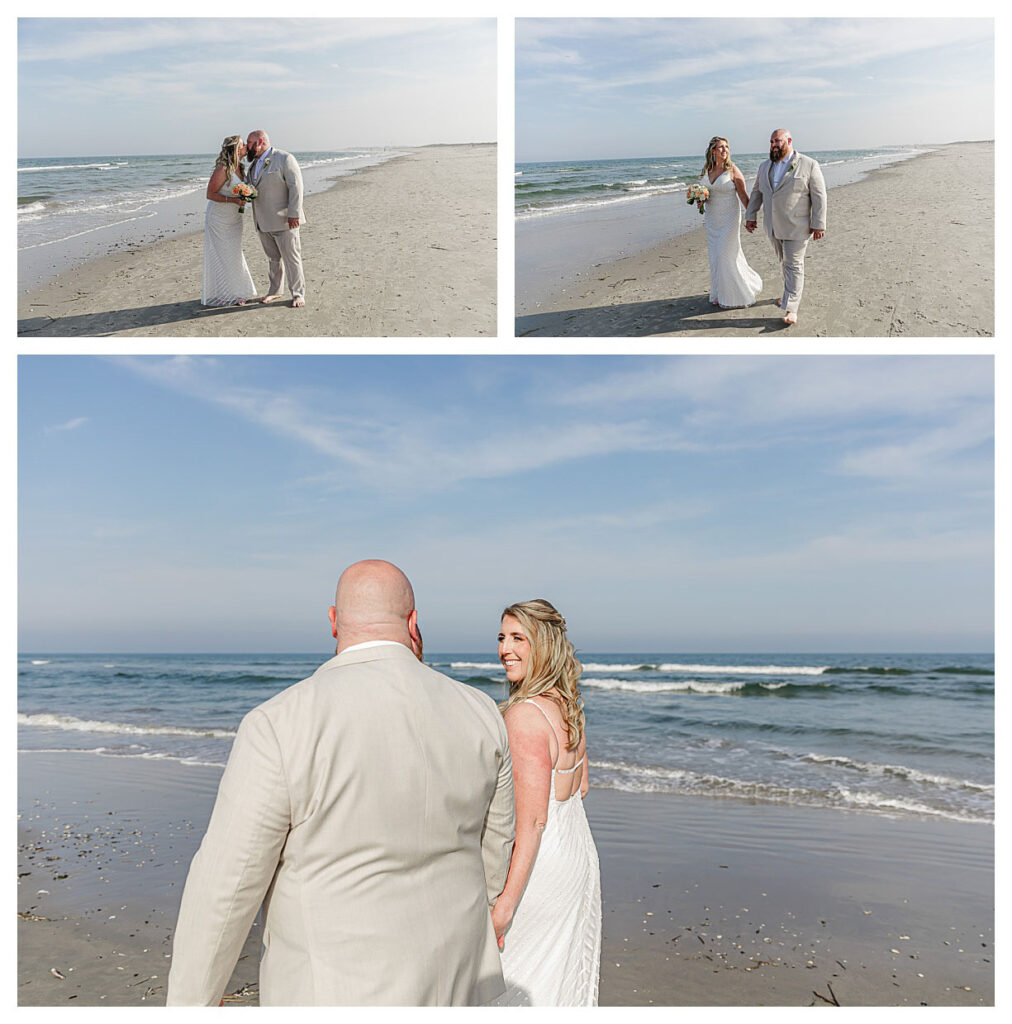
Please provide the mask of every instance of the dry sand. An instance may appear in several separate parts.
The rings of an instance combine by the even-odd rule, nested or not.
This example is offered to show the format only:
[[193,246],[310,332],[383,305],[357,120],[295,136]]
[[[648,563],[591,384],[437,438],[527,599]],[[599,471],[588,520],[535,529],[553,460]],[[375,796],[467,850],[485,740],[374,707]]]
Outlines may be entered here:
[[[332,189],[305,197],[307,224],[300,230],[307,287],[305,308],[292,309],[288,302],[206,309],[200,305],[203,232],[176,237],[93,260],[18,298],[19,336],[348,337],[470,337],[496,334],[496,149],[495,145],[430,146],[338,180]],[[250,220],[244,231],[244,251],[255,283],[263,294],[267,285],[266,259]]]
[[596,266],[547,302],[539,313],[516,317],[517,337],[726,336],[759,339],[785,331],[784,337],[973,337],[994,335],[994,143],[954,144],[871,173],[864,181],[831,189],[828,194],[828,229],[824,239],[808,244],[804,291],[797,326],[787,329],[775,302],[783,289],[780,269],[761,223],[753,236],[741,231],[743,251],[749,263],[764,279],[757,305],[743,309],[714,309],[709,303],[709,269],[704,229],[677,236],[646,252]]
[[[600,997],[602,1005],[827,1005],[993,1005],[993,831],[985,826],[932,821],[893,820],[858,814],[593,789],[586,805],[601,856],[604,926]],[[221,770],[88,754],[19,754],[18,1004],[22,1005],[163,1005],[173,928],[185,874],[209,816]],[[256,1003],[260,928],[255,925],[226,991],[226,1005]]]

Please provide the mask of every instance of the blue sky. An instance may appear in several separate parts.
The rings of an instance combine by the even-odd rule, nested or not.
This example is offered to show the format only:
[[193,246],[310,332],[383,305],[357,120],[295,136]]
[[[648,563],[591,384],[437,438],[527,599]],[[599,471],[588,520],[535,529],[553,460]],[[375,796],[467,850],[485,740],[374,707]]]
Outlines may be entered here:
[[353,147],[496,141],[496,19],[275,18],[269,20],[196,18],[146,19],[19,18],[18,47],[18,152],[21,157],[76,155],[204,153],[216,149],[223,135],[262,127],[292,150],[338,150]]
[[991,650],[993,620],[993,359],[984,356],[478,357],[111,357],[21,356],[19,360],[19,647],[28,651],[330,651],[326,611],[339,570],[358,557],[386,557],[402,565],[414,582],[428,650],[493,651],[499,609],[511,601],[546,596],[564,610],[577,646],[586,651],[737,651]]
[[710,20],[678,18],[608,19],[518,19],[516,34],[516,154],[518,162],[702,154],[711,135],[727,136],[733,152],[764,152],[772,128],[789,127],[799,150],[845,149],[994,138],[994,36],[992,19],[725,18]]

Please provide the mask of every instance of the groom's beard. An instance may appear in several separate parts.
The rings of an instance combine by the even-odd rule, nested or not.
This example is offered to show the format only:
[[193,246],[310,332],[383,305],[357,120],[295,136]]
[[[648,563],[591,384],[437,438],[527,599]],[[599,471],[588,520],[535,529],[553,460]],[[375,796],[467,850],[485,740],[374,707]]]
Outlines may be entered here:
[[782,151],[781,147],[777,146],[772,146],[770,149],[770,159],[776,162],[780,160],[782,156]]

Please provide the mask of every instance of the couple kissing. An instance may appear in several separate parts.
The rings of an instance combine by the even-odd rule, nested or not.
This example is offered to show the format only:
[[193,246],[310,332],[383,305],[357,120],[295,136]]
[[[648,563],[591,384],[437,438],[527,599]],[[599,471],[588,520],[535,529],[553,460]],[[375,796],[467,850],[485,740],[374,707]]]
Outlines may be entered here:
[[272,146],[266,132],[257,130],[250,133],[245,142],[237,134],[224,139],[206,190],[205,228],[202,306],[244,305],[258,294],[242,250],[243,213],[247,204],[252,206],[252,218],[262,247],[268,259],[268,289],[259,302],[266,304],[281,299],[286,281],[292,296],[291,307],[305,306],[305,286],[301,254],[299,228],[305,221],[301,170],[294,156]]

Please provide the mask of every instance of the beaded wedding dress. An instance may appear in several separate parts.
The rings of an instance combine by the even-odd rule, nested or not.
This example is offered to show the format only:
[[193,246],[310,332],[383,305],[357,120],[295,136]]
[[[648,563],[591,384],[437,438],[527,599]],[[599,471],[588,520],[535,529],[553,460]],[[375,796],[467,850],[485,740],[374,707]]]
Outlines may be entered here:
[[[248,214],[240,213],[240,206],[232,203],[219,203],[208,199],[205,217],[205,223],[202,306],[225,306],[254,297],[257,293],[242,250],[243,221]],[[233,172],[219,190],[219,194],[231,196],[233,187],[242,180]]]
[[710,268],[710,301],[725,307],[741,307],[753,305],[762,286],[761,277],[746,261],[740,242],[741,207],[730,172],[723,171],[712,185],[704,173],[699,182],[709,190],[710,198],[705,204],[704,219]]
[[597,1006],[601,937],[601,901],[599,861],[578,786],[568,800],[557,800],[555,787],[557,774],[570,774],[582,768],[583,758],[569,770],[552,769],[548,814],[537,857],[521,901],[506,932],[501,961],[507,990],[491,1005],[504,1006]]

